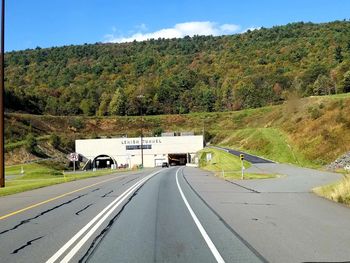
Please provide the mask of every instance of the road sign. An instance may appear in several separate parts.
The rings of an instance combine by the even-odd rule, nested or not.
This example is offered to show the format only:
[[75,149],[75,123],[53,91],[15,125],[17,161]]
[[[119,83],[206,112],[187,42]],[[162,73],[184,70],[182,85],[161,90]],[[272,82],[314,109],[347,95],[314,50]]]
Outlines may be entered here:
[[75,162],[78,161],[79,161],[79,154],[77,153],[70,153],[68,157],[71,162],[72,160],[73,164],[73,170],[75,173]]
[[70,153],[68,158],[69,158],[70,161],[78,161],[79,157],[79,154],[77,153]]

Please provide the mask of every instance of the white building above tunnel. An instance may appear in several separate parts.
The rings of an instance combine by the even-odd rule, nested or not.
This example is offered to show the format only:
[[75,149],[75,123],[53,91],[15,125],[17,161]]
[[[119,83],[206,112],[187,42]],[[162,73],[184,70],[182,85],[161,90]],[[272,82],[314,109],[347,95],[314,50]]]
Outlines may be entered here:
[[184,132],[182,136],[143,137],[142,139],[143,151],[141,151],[141,138],[117,138],[95,139],[84,139],[75,141],[75,148],[77,153],[93,168],[104,168],[113,166],[118,167],[131,167],[142,164],[142,154],[144,167],[152,167],[161,166],[164,161],[172,165],[183,165],[187,163],[194,163],[194,159],[197,151],[203,149],[203,135],[187,135],[189,134]]

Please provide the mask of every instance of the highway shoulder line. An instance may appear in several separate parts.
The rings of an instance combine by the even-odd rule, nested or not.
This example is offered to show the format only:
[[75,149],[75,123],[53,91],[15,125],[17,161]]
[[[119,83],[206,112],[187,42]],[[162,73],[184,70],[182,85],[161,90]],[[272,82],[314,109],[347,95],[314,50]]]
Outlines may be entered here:
[[[143,178],[129,188],[114,200],[98,214],[87,224],[80,230],[65,244],[49,259],[45,263],[51,263],[56,262],[64,253],[69,252],[65,256],[60,262],[69,262],[74,256],[88,240],[97,230],[103,223],[113,212],[117,207],[123,203],[125,199],[126,199],[136,190],[143,184],[148,180],[155,175],[159,173],[159,170]],[[68,250],[73,244],[76,245],[68,252]],[[77,240],[82,237],[79,241]]]
[[177,186],[181,196],[195,223],[201,234],[208,246],[210,250],[215,258],[217,262],[223,263],[225,262],[214,244],[207,233],[189,204],[180,186],[178,179],[178,173],[181,168],[179,168],[176,172],[176,180]]

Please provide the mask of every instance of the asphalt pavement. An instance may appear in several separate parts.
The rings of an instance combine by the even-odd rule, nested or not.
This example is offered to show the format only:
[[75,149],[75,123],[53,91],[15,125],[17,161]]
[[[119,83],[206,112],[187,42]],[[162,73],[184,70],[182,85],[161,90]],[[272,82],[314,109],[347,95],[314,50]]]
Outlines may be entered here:
[[211,173],[196,168],[180,167],[147,170],[97,177],[43,188],[0,198],[0,262],[187,262],[350,262],[350,231],[348,231],[350,219],[350,208],[329,201],[312,194],[310,188],[340,179],[341,175],[302,168],[284,164],[261,163],[252,165],[247,171],[254,172],[281,174],[281,178],[261,180],[225,180],[217,178]]
[[311,188],[339,180],[342,175],[294,166],[286,164],[261,163],[252,165],[246,172],[254,172],[276,174],[283,175],[279,178],[259,180],[226,180],[218,179],[208,172],[204,174],[201,170],[185,168],[186,179],[198,195],[220,216],[222,220],[240,235],[269,262],[350,262],[350,233],[349,229],[350,215],[350,208],[317,196],[311,192]]
[[47,187],[0,198],[0,253],[1,257],[0,262],[45,262],[77,232],[104,208],[111,203],[111,200],[116,198],[137,181],[140,180],[153,171],[148,170],[144,172],[136,172],[97,177]]
[[219,216],[201,200],[184,179],[185,168],[174,167],[126,174],[118,174],[57,185],[1,198],[0,213],[0,245],[1,262],[263,262],[267,261],[252,246],[220,220]]

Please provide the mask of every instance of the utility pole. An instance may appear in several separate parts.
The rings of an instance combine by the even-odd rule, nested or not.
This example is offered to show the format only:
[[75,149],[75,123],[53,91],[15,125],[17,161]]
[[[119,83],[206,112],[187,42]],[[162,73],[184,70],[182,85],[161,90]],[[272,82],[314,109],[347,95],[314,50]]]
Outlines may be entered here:
[[141,147],[141,165],[143,169],[144,164],[143,147],[143,101],[144,95],[139,95],[136,97],[140,99],[140,107],[141,123],[141,141],[140,145]]
[[1,158],[0,163],[1,163],[0,168],[0,187],[5,187],[5,170],[4,149],[4,65],[4,49],[4,43],[5,45],[4,37],[5,29],[4,25],[5,21],[5,0],[2,0],[1,11],[1,62],[0,71],[1,75],[0,84],[1,88],[0,95],[0,116],[0,160]]
[[141,114],[141,165],[143,169],[144,164],[143,147],[143,118]]

